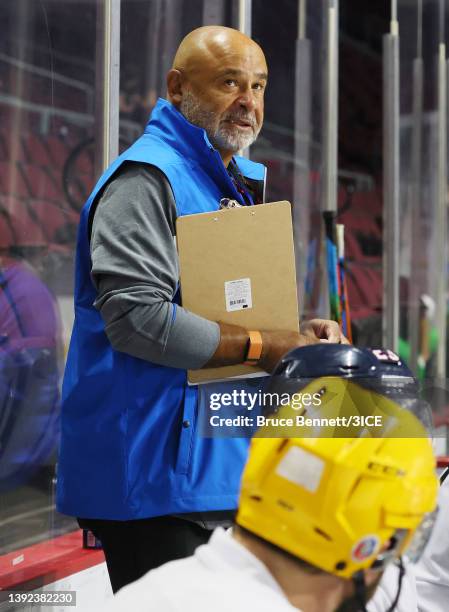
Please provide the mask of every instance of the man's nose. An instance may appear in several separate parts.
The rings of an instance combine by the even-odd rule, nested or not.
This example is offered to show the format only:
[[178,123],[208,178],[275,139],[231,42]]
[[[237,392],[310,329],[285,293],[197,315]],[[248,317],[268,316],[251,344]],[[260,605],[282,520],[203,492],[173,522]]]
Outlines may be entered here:
[[240,92],[236,102],[242,107],[246,108],[247,111],[254,111],[256,107],[257,103],[255,97],[254,92],[250,87]]

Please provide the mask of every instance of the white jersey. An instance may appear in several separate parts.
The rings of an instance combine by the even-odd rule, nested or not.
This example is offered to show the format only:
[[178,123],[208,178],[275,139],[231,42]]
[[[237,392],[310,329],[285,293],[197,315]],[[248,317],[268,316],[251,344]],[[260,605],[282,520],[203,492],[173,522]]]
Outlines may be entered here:
[[[440,488],[438,503],[439,513],[430,539],[422,557],[416,565],[409,564],[406,568],[400,599],[394,612],[449,612],[449,477]],[[396,567],[389,567],[385,573],[377,591],[368,606],[369,612],[386,612],[396,596],[398,580],[398,571]]]
[[[192,557],[168,563],[148,573],[138,581],[123,588],[104,609],[110,612],[211,612],[247,612],[256,608],[258,612],[299,612],[288,601],[277,582],[262,562],[232,537],[230,533],[218,528],[213,534],[209,543],[198,548]],[[406,564],[406,571],[403,579],[400,598],[394,612],[449,612],[449,532],[446,519],[449,515],[449,478],[441,488],[439,498],[439,515],[432,535],[423,557],[417,565]],[[396,597],[399,573],[397,566],[392,564],[386,570],[374,596],[368,604],[368,612],[386,612]]]
[[262,562],[232,537],[230,533],[220,528],[214,531],[208,544],[199,547],[191,557],[171,562],[147,573],[144,577],[120,590],[116,595],[105,607],[105,611],[112,612],[248,612],[255,610],[259,612],[299,612],[289,602],[276,581]]
[[439,512],[435,526],[428,544],[421,559],[417,565],[415,570],[418,599],[418,608],[420,612],[449,612],[449,476],[441,486],[438,500]]
[[[390,564],[385,571],[373,597],[367,605],[368,612],[386,612],[391,606],[397,595],[399,576],[399,568],[394,564]],[[403,577],[400,596],[397,606],[395,608],[395,612],[418,612],[417,601],[417,596],[414,573],[414,568],[413,564],[405,564],[405,573]]]

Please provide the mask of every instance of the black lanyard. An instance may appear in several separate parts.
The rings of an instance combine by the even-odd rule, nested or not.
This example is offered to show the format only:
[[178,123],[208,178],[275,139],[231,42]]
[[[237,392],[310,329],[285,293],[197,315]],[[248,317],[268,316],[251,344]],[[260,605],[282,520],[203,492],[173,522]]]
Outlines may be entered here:
[[242,196],[245,202],[245,204],[250,206],[254,205],[254,198],[243,176],[240,172],[237,165],[232,159],[229,165],[228,173],[234,185],[237,190]]

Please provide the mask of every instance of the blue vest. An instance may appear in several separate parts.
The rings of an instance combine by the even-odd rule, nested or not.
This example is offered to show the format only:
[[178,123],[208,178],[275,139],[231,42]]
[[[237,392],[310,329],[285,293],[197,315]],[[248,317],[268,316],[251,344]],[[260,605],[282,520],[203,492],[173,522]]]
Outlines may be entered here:
[[[228,174],[219,154],[211,145],[204,130],[192,125],[167,101],[159,100],[143,135],[109,167],[100,179],[82,211],[77,242],[75,295],[75,319],[64,378],[62,398],[62,433],[58,470],[57,507],[60,512],[80,517],[126,520],[178,513],[236,509],[240,477],[247,453],[248,440],[240,438],[206,438],[198,434],[199,393],[207,405],[208,392],[222,390],[213,385],[204,389],[188,386],[185,370],[160,366],[112,349],[105,333],[103,320],[93,305],[97,293],[90,276],[89,216],[91,207],[104,186],[124,161],[144,162],[158,167],[168,179],[174,194],[178,215],[218,210],[221,197],[229,197],[244,203]],[[265,167],[238,157],[237,162],[242,175],[256,182],[265,180]],[[227,383],[221,385],[227,390],[245,388],[245,383]],[[173,318],[177,307],[173,302]]]

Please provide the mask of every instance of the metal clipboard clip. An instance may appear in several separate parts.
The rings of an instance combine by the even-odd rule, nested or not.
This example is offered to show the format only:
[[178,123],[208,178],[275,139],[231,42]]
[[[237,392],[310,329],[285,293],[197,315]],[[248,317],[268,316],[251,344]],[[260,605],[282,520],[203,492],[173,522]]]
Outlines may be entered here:
[[230,209],[239,207],[243,207],[240,203],[233,199],[227,198],[222,198],[220,201],[219,206],[220,204],[220,209]]

